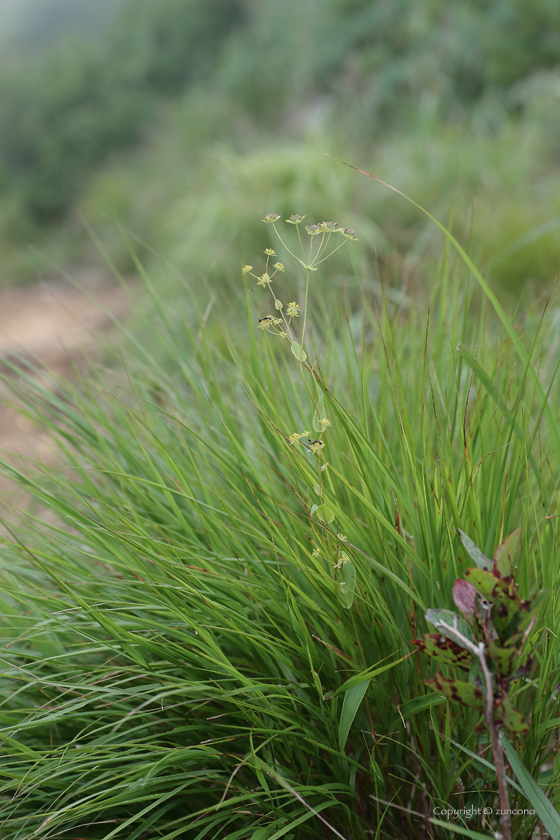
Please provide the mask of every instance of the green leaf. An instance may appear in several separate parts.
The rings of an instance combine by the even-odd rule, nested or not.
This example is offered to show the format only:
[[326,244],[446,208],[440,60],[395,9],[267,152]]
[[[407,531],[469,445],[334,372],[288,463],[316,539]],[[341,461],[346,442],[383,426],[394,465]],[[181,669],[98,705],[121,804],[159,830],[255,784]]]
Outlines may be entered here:
[[513,646],[504,647],[495,641],[492,641],[488,648],[489,657],[496,667],[497,672],[502,676],[509,677],[516,670],[519,659],[519,651]]
[[533,807],[551,838],[560,838],[560,815],[521,761],[520,757],[504,733],[501,736],[503,747],[511,767],[522,788],[527,799]]
[[405,720],[431,707],[439,705],[446,702],[445,698],[439,694],[430,692],[420,697],[413,698],[405,703],[400,707],[400,713]]
[[493,562],[493,568],[494,574],[504,578],[509,578],[512,573],[513,567],[520,549],[521,539],[521,529],[519,528],[508,536],[500,545],[495,552]]
[[528,731],[528,726],[520,712],[515,708],[507,695],[496,700],[495,707],[495,719],[497,723],[511,731],[520,733]]
[[441,827],[449,831],[459,834],[468,838],[471,840],[493,840],[493,835],[483,834],[479,832],[456,825],[450,822],[441,820],[434,818],[430,818],[428,822]]
[[342,581],[348,590],[352,592],[354,591],[356,582],[356,575],[354,563],[350,560],[345,560],[342,566]]
[[383,776],[380,768],[372,753],[370,757],[370,773],[372,777],[376,777],[379,781],[383,782]]
[[345,694],[339,725],[339,744],[341,751],[344,749],[350,729],[362,700],[366,693],[371,680],[367,680],[347,690]]
[[443,622],[451,628],[455,628],[463,636],[472,641],[473,637],[472,630],[464,618],[457,616],[453,611],[442,609],[428,609],[425,615],[426,621],[436,626],[441,634],[453,640],[464,648],[454,632],[446,627],[441,627],[440,623]]
[[492,563],[482,552],[468,535],[460,529],[459,530],[460,537],[464,547],[477,566],[479,568],[488,571],[492,571]]
[[446,637],[441,633],[435,633],[433,634],[426,634],[420,639],[413,640],[413,642],[421,651],[434,659],[440,664],[444,664],[449,666],[454,665],[459,667],[465,670],[469,670],[472,664],[473,654],[462,646],[458,644],[451,638]]
[[409,653],[404,656],[385,665],[377,665],[360,673],[355,675],[348,680],[333,693],[331,697],[336,697],[357,685],[361,684],[366,679],[370,680],[374,677],[398,665],[407,659],[408,659],[411,654]]
[[485,707],[485,700],[483,690],[469,683],[453,679],[445,679],[439,671],[432,679],[426,680],[426,684],[431,686],[448,699],[470,707],[483,710]]
[[353,590],[348,590],[344,582],[343,581],[339,583],[338,590],[338,597],[342,604],[345,609],[350,609],[353,604],[354,594]]
[[307,354],[303,349],[298,343],[292,342],[291,347],[291,351],[294,356],[301,362],[305,362],[307,358]]
[[333,512],[328,505],[324,504],[316,507],[315,512],[316,518],[323,523],[328,524],[333,521],[335,517]]

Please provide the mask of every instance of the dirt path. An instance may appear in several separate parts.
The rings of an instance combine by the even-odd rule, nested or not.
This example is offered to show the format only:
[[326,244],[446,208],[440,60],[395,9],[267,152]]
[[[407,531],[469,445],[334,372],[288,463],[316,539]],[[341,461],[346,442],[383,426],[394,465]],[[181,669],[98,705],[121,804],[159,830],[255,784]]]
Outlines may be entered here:
[[[21,289],[8,289],[0,292],[0,360],[18,355],[39,360],[44,364],[62,372],[70,371],[72,363],[87,351],[88,355],[95,355],[96,339],[100,332],[111,328],[112,322],[102,309],[106,309],[120,320],[128,311],[128,300],[124,292],[107,278],[86,270],[73,272],[73,277],[98,301],[98,305],[68,282],[57,279]],[[0,405],[0,457],[12,460],[20,457],[37,459],[43,463],[52,463],[53,458],[47,437],[14,410]],[[10,481],[0,477],[0,502],[3,514],[11,504],[21,503],[21,495]],[[6,387],[0,383],[0,399],[6,399]]]

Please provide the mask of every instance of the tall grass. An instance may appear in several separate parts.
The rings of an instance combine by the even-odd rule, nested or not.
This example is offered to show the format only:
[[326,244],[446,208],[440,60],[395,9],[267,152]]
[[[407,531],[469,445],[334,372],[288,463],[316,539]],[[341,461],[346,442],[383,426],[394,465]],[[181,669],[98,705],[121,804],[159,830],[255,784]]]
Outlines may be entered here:
[[[529,733],[512,741],[524,765],[558,802],[557,702],[560,656],[557,634],[558,528],[558,387],[552,382],[558,353],[557,310],[520,309],[514,327],[501,324],[468,271],[446,247],[430,289],[412,299],[353,273],[350,258],[346,287],[322,286],[320,272],[311,275],[306,368],[273,336],[255,330],[263,309],[253,285],[232,272],[230,288],[194,292],[176,279],[157,289],[142,268],[148,302],[134,327],[122,327],[115,369],[99,367],[72,386],[22,360],[9,384],[24,412],[59,441],[58,468],[3,466],[37,502],[21,514],[2,546],[2,795],[0,813],[4,838],[254,838],[436,838],[492,836],[496,817],[433,821],[435,809],[496,807],[496,779],[481,713],[448,703],[424,685],[433,667],[410,643],[426,629],[425,608],[452,606],[451,588],[469,564],[456,532],[460,526],[489,554],[512,529],[522,527],[524,551],[515,577],[524,598],[544,587],[552,591],[527,642],[538,669],[515,684],[511,697],[530,723]],[[311,427],[317,387],[331,423],[320,458],[288,437]],[[352,608],[340,591],[342,551],[357,572]],[[293,263],[278,248],[293,301],[302,287]],[[532,838],[538,817],[512,817],[517,840]],[[516,787],[510,788],[512,808],[532,808]],[[333,521],[316,510],[321,503],[333,510]]]

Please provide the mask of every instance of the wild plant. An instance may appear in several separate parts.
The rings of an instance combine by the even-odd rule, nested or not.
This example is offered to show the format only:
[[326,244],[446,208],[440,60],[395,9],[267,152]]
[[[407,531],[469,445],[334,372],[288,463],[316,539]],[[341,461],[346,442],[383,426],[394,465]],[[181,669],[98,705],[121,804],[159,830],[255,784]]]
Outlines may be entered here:
[[[4,536],[1,555],[2,656],[0,723],[3,746],[0,818],[6,840],[71,836],[100,840],[146,837],[235,840],[363,840],[487,838],[498,829],[495,767],[484,708],[456,705],[435,685],[436,665],[412,643],[428,631],[427,609],[451,609],[455,582],[465,577],[465,550],[457,529],[468,532],[489,558],[507,534],[521,526],[515,583],[525,600],[560,583],[556,477],[560,457],[554,341],[538,350],[539,330],[554,329],[548,315],[521,338],[507,319],[500,329],[446,250],[430,294],[339,292],[319,279],[322,263],[339,245],[352,276],[352,233],[291,226],[294,247],[275,217],[265,229],[275,237],[258,270],[246,268],[244,295],[223,294],[224,321],[178,277],[162,290],[131,248],[149,303],[136,325],[123,326],[113,368],[99,367],[75,384],[54,379],[31,362],[7,360],[8,384],[26,415],[58,441],[59,461],[53,470],[5,461],[2,468],[36,501]],[[507,682],[508,699],[527,723],[528,731],[503,733],[515,840],[529,840],[541,823],[554,839],[558,817],[552,805],[560,775],[556,733],[560,656],[555,598],[550,596],[506,656],[532,656],[536,670]],[[484,630],[474,615],[473,644],[484,641]],[[255,305],[249,282],[271,302]],[[538,384],[547,377],[545,401]]]

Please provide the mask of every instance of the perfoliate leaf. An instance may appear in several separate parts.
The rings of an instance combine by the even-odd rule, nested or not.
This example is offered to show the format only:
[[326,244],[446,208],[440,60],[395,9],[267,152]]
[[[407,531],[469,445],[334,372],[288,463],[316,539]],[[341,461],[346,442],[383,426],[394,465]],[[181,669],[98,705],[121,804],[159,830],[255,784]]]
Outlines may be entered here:
[[517,529],[502,542],[496,551],[494,557],[493,568],[494,574],[503,578],[510,577],[518,554],[521,546],[521,529]]
[[292,342],[291,347],[291,351],[294,356],[301,362],[305,362],[307,358],[307,354],[303,349],[298,343]]
[[416,639],[412,641],[421,651],[435,659],[439,664],[454,665],[468,671],[472,664],[473,657],[472,653],[449,638],[440,633],[425,634],[422,639]]
[[495,700],[494,711],[495,721],[501,726],[513,732],[527,732],[528,726],[521,714],[512,704],[508,696],[504,696]]
[[338,586],[338,596],[340,601],[342,605],[345,609],[349,609],[353,606],[354,592],[347,589],[343,581],[341,581]]
[[335,517],[333,512],[328,505],[324,504],[316,507],[315,512],[316,517],[323,523],[327,524],[333,521]]
[[465,616],[474,616],[476,613],[476,589],[472,584],[459,578],[455,583],[453,589],[453,597],[455,604]]
[[441,673],[437,673],[432,679],[426,680],[426,684],[432,686],[439,693],[445,696],[448,700],[452,700],[473,708],[484,710],[485,706],[485,698],[482,689],[470,683],[457,680],[444,678]]
[[355,566],[351,560],[345,560],[342,566],[342,581],[348,590],[352,592],[354,591],[356,582],[356,577]]
[[482,552],[468,535],[460,529],[459,530],[460,537],[464,547],[477,566],[479,568],[488,571],[492,570],[492,563]]
[[442,609],[428,609],[425,615],[426,621],[436,626],[440,633],[451,639],[460,645],[462,644],[455,633],[445,627],[440,627],[442,621],[451,628],[455,629],[463,636],[472,642],[473,636],[471,629],[465,619],[448,610]]
[[319,506],[320,505],[315,504],[311,507],[310,514],[312,515],[316,512]]

